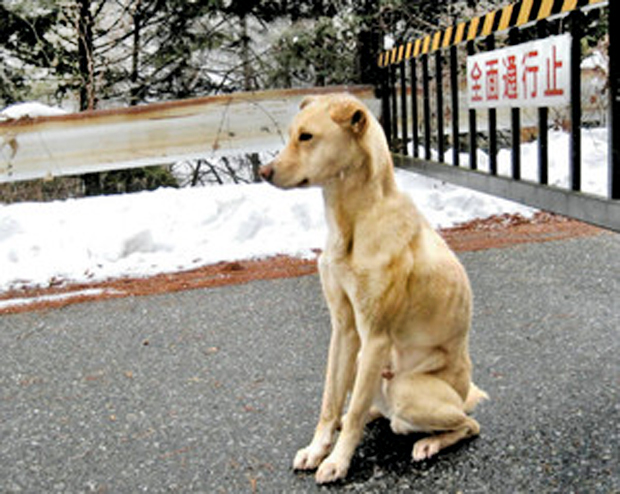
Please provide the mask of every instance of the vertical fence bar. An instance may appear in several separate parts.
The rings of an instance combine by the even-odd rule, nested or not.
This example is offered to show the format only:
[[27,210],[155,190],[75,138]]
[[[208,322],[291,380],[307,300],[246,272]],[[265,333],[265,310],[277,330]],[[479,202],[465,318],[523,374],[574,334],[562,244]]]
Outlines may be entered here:
[[402,145],[402,152],[404,155],[408,155],[408,151],[407,147],[408,141],[408,129],[407,106],[407,92],[406,69],[406,62],[404,58],[400,65],[400,74],[401,96],[401,123]]
[[[548,107],[540,107],[538,110],[538,162],[539,166],[538,173],[538,180],[541,185],[548,185]],[[537,33],[539,38],[544,38],[550,35],[550,28],[548,20],[542,20],[537,23]]]
[[[477,136],[476,109],[469,109],[469,139],[470,167],[473,171],[477,169]],[[474,42],[472,41],[468,41],[467,46],[467,51],[468,55],[474,55],[475,51]]]
[[[511,151],[512,159],[512,178],[519,181],[521,177],[521,155],[520,151],[521,137],[521,116],[519,108],[511,108],[511,134],[512,140],[511,144],[512,152]],[[518,28],[512,28],[509,32],[509,45],[515,45],[519,43],[520,34]]]
[[391,127],[390,94],[391,91],[390,86],[390,70],[389,65],[381,69],[381,83],[382,117],[382,122],[388,145],[391,146],[392,137],[391,134]]
[[460,141],[459,138],[459,98],[458,75],[457,45],[450,46],[450,78],[451,84],[452,128],[453,162],[453,166],[459,166]]
[[[489,143],[490,173],[492,175],[497,175],[497,156],[498,152],[497,139],[497,112],[496,108],[490,108],[488,111]],[[491,51],[495,49],[495,36],[492,34],[487,37],[485,42],[487,51]]]
[[581,43],[582,31],[581,24],[584,20],[584,16],[580,10],[575,10],[570,15],[570,29],[572,37],[571,50],[571,97],[571,127],[570,150],[571,176],[570,185],[572,190],[577,191],[581,191],[581,66]]
[[512,140],[511,144],[512,152],[512,178],[519,181],[521,177],[521,155],[520,151],[521,139],[521,116],[519,108],[511,108],[511,118]]
[[[608,138],[609,144],[609,194],[611,199],[620,200],[620,60],[618,60],[618,44],[620,41],[619,32],[610,27],[609,32],[609,43],[608,52],[609,56],[610,110],[610,126]],[[620,11],[620,6],[616,0],[608,3],[608,19],[617,18],[617,15]]]
[[400,151],[396,148],[398,141],[398,120],[396,80],[396,65],[392,64],[390,67],[390,87],[391,109],[391,117],[392,151]]
[[411,70],[411,102],[412,124],[412,136],[413,156],[417,158],[419,155],[419,143],[418,120],[418,106],[417,83],[417,67],[416,58],[412,57],[410,62]]
[[422,55],[423,99],[424,136],[425,159],[430,160],[431,158],[431,123],[430,100],[429,75],[428,58],[428,54]]
[[437,137],[438,141],[437,145],[438,153],[438,162],[444,162],[444,125],[443,102],[443,88],[442,65],[442,55],[441,50],[438,49],[435,53],[436,90],[436,101],[437,123]]
[[538,179],[540,184],[544,185],[548,185],[548,107],[542,107],[538,109],[538,128],[539,132],[538,141],[538,151],[539,173]]

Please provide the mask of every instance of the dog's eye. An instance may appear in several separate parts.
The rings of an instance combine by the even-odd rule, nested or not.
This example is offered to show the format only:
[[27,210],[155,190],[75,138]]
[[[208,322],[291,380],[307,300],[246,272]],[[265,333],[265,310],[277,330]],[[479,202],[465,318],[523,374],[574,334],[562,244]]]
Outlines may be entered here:
[[313,137],[313,135],[309,133],[304,133],[306,132],[299,134],[299,141],[303,142],[306,141],[310,141]]

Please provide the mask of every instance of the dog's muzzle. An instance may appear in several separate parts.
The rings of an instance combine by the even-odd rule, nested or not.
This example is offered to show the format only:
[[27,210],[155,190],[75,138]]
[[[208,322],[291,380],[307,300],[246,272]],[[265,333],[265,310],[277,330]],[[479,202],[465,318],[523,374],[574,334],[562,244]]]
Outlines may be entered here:
[[261,178],[265,181],[271,183],[273,182],[273,178],[275,174],[275,170],[271,163],[267,164],[260,167],[258,172]]

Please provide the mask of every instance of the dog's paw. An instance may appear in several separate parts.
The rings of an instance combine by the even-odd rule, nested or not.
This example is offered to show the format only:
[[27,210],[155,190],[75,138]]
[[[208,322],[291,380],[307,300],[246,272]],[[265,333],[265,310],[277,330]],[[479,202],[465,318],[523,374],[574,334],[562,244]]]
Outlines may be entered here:
[[316,476],[316,482],[319,484],[323,484],[333,482],[345,478],[348,472],[349,464],[344,462],[340,462],[332,460],[328,457],[325,461],[322,462],[317,471]]
[[420,440],[415,443],[413,449],[412,453],[412,457],[413,461],[421,461],[429,458],[433,456],[439,452],[440,448],[440,440],[434,437],[429,437]]
[[327,454],[326,448],[316,448],[311,445],[307,447],[299,450],[296,455],[293,462],[293,468],[296,470],[315,470]]

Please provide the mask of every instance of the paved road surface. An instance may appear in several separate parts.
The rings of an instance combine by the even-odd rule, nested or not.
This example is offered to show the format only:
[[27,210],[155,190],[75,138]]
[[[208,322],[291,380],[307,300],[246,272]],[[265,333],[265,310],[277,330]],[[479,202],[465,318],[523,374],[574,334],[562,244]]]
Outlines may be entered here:
[[168,492],[311,492],[336,490],[359,492],[505,493],[509,492],[620,493],[620,402],[620,235],[605,234],[595,237],[462,254],[476,294],[475,328],[471,340],[477,383],[493,397],[475,413],[482,426],[482,436],[416,465],[408,460],[414,437],[397,437],[380,421],[369,426],[346,481],[332,488],[316,488],[312,475],[293,473],[290,466],[295,451],[310,439],[318,412],[328,337],[328,318],[316,276],[162,295],[75,305],[59,310],[0,317],[0,492],[99,492],[103,493]]

